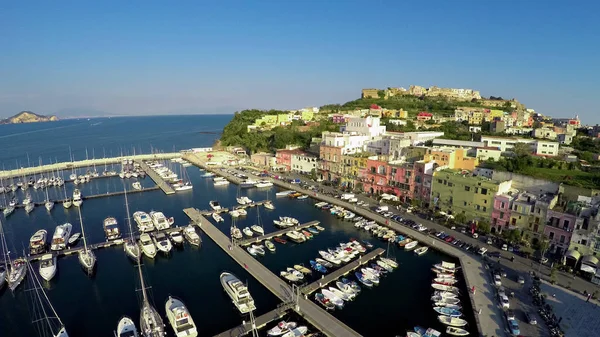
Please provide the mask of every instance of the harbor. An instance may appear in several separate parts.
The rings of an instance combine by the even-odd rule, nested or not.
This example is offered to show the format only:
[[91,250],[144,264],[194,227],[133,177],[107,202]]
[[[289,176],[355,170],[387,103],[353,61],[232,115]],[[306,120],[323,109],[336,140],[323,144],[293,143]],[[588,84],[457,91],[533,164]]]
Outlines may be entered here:
[[294,230],[296,231],[304,229],[310,227],[318,225],[320,223],[317,221],[311,221],[306,223],[286,228],[273,232],[262,235],[255,238],[250,238],[243,240],[238,241],[237,244],[244,246],[249,245],[253,243],[259,243],[263,241],[271,239],[275,237],[279,237],[283,236],[287,233]]

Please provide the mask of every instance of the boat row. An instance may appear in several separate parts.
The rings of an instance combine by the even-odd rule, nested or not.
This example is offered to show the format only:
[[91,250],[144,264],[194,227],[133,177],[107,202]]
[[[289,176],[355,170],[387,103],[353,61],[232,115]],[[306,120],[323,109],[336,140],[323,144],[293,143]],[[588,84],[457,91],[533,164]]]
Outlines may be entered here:
[[431,298],[433,309],[438,315],[438,321],[446,325],[446,333],[455,336],[465,336],[470,335],[468,331],[463,328],[468,324],[466,320],[461,318],[462,314],[462,309],[461,302],[459,298],[459,289],[454,286],[457,282],[455,273],[458,269],[454,263],[443,261],[434,265],[432,269],[435,275],[431,285],[434,290],[433,294]]
[[181,178],[179,178],[178,174],[171,168],[171,164],[167,161],[166,165],[160,162],[156,161],[147,162],[148,166],[162,179],[166,182],[170,184],[174,190],[178,192],[192,190],[193,186],[188,175],[188,174],[184,164],[180,171],[181,173]]
[[163,212],[157,211],[151,211],[149,214],[143,211],[136,211],[133,215],[134,220],[137,225],[139,232],[144,233],[151,232],[155,230],[162,230],[169,229],[174,223],[174,217],[167,218]]

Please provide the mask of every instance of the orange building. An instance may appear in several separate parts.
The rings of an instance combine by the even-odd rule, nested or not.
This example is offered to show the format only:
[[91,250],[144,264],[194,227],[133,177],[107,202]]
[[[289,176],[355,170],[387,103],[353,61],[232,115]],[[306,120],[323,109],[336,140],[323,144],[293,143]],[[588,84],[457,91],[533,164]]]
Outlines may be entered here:
[[467,170],[472,171],[479,164],[479,160],[474,157],[470,157],[466,156],[465,149],[432,148],[427,150],[427,152],[424,157],[425,162],[435,161],[436,164],[440,166],[445,166],[451,169],[458,170]]

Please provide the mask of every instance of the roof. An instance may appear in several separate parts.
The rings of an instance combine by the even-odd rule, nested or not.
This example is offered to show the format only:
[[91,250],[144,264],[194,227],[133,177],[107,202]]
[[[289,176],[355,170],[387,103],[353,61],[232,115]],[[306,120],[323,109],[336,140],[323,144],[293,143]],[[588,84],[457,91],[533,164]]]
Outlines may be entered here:
[[481,142],[465,141],[455,140],[445,139],[435,138],[437,139],[433,139],[432,143],[435,145],[452,145],[456,146],[473,147],[483,147],[485,143]]
[[501,151],[498,147],[494,147],[485,146],[481,147],[477,147],[477,149],[483,149],[488,150]]
[[419,111],[418,116],[429,116],[429,117],[433,116],[433,114],[428,112],[420,112]]
[[286,149],[279,149],[275,151],[279,154],[279,153],[296,154],[304,154],[305,152],[301,150],[297,149],[290,150]]

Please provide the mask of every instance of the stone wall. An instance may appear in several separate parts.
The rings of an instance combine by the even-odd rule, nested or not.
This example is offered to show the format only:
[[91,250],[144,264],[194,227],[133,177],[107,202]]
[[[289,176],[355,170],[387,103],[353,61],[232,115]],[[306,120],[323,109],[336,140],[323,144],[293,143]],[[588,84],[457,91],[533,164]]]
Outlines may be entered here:
[[558,193],[559,188],[559,184],[549,181],[541,179],[537,179],[532,177],[510,172],[500,171],[495,170],[492,175],[492,179],[497,180],[503,181],[512,180],[512,187],[522,191],[527,191],[536,194],[544,193],[548,192],[553,193]]

